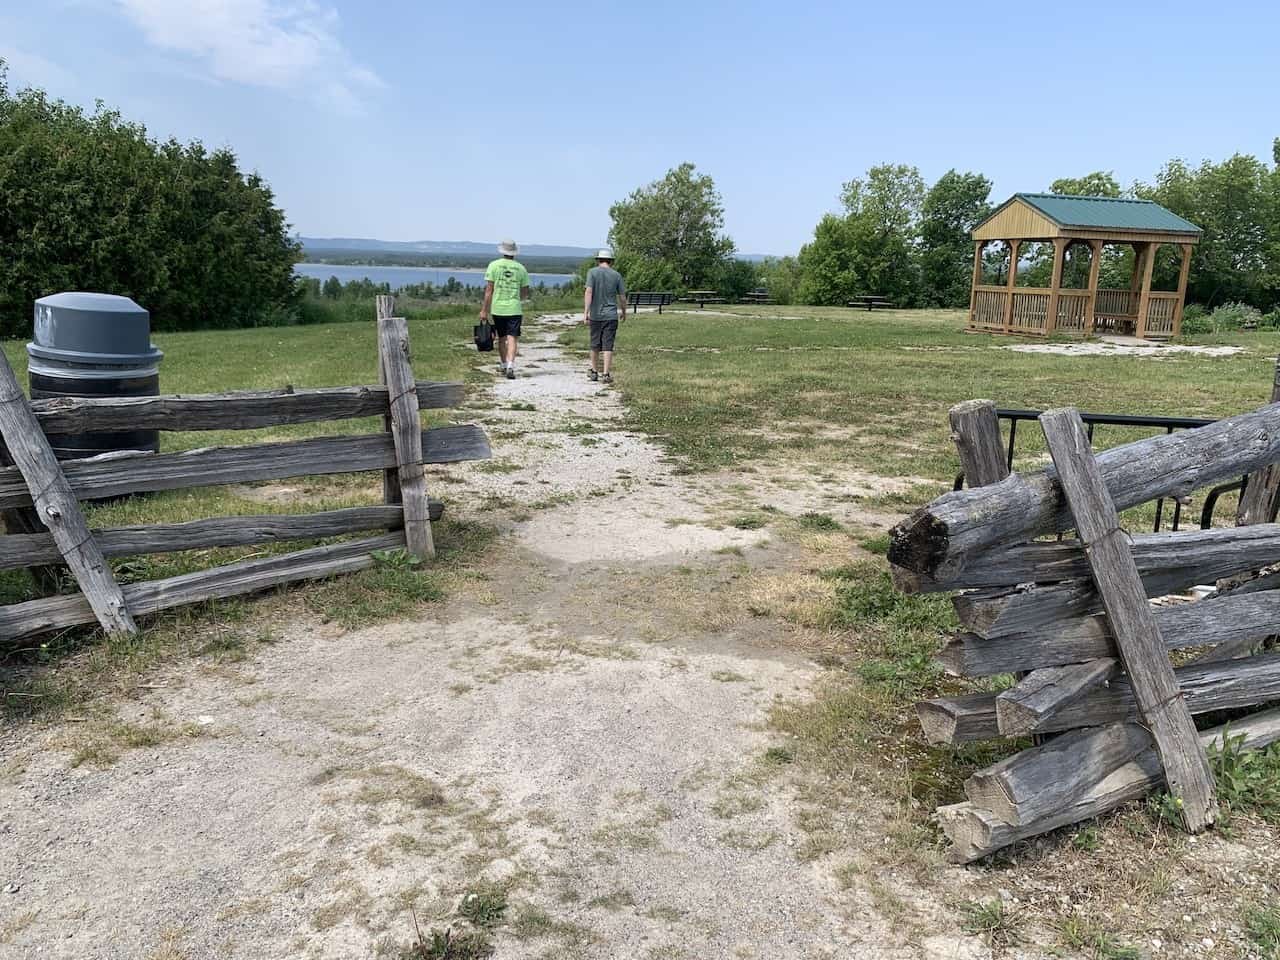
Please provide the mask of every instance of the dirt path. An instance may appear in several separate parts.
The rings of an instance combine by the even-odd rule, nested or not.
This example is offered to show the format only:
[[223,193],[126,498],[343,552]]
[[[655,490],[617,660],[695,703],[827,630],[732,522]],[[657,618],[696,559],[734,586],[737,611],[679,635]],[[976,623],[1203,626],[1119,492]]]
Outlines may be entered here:
[[495,933],[498,957],[807,958],[981,954],[975,940],[905,944],[861,894],[841,889],[829,858],[802,859],[796,790],[770,759],[769,709],[780,698],[806,697],[818,668],[780,643],[774,629],[737,616],[735,584],[750,569],[787,566],[795,550],[761,530],[725,528],[722,511],[743,498],[858,520],[857,509],[803,476],[764,479],[684,478],[654,443],[624,430],[618,393],[588,382],[554,342],[564,318],[548,318],[527,342],[516,381],[499,380],[473,404],[493,439],[496,460],[451,471],[466,484],[437,487],[453,508],[496,516],[504,532],[482,585],[453,596],[427,619],[343,633],[324,623],[301,621],[243,663],[213,670],[183,663],[119,710],[103,732],[126,746],[112,765],[69,764],[85,737],[72,723],[8,738],[0,748],[0,888],[0,956],[76,958],[347,958],[397,955],[411,934],[410,903],[425,927],[443,928],[467,888],[505,881],[510,904]]

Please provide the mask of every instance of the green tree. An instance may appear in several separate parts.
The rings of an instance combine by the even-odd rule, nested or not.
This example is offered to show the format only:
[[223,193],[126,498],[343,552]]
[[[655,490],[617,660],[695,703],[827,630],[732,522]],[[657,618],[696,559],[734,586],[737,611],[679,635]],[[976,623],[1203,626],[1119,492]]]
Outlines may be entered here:
[[840,198],[845,209],[843,217],[828,215],[817,225],[814,240],[800,252],[801,296],[808,303],[838,304],[859,293],[884,295],[902,305],[913,305],[918,299],[917,245],[920,213],[925,191],[923,181],[915,167],[885,164],[870,168],[865,178],[848,181],[843,185]]
[[813,240],[801,249],[798,259],[800,276],[799,297],[802,303],[817,305],[843,305],[847,299],[859,293],[864,276],[857,261],[854,236],[854,223],[848,218],[826,213],[815,228]]
[[714,283],[714,288],[731,301],[741,299],[743,295],[756,289],[759,283],[757,265],[749,261],[731,257],[723,262]]
[[684,163],[668,171],[663,178],[638,189],[609,209],[613,223],[608,236],[621,262],[646,272],[659,271],[658,264],[667,265],[684,288],[697,288],[713,283],[735,248],[731,239],[723,233],[724,219],[723,203],[711,176],[697,173],[694,163]]
[[944,174],[929,190],[922,203],[920,229],[921,296],[923,303],[930,306],[959,307],[968,303],[972,274],[973,252],[972,229],[989,215],[992,209],[989,199],[992,184],[986,177],[975,173],[959,173],[953,169]]
[[29,333],[33,299],[62,290],[91,290],[128,295],[150,310],[155,329],[248,325],[277,319],[294,308],[297,294],[293,274],[298,248],[268,186],[256,174],[242,175],[230,150],[207,151],[200,143],[153,142],[144,127],[99,104],[92,114],[31,88],[12,91],[0,60],[0,250],[0,333],[13,337]]
[[342,296],[343,292],[343,284],[336,275],[331,275],[324,283],[321,291],[324,296],[331,299],[336,299]]
[[1079,178],[1060,178],[1050,185],[1050,192],[1056,194],[1118,198],[1123,195],[1122,188],[1111,172],[1096,171]]
[[[1256,157],[1237,154],[1217,164],[1206,160],[1194,169],[1182,160],[1172,160],[1160,170],[1153,185],[1139,185],[1139,194],[1160,203],[1205,231],[1194,253],[1188,288],[1188,299],[1209,305],[1242,300],[1265,310],[1280,302],[1280,165],[1273,170]],[[1162,285],[1170,284],[1175,262],[1172,256],[1158,262]]]
[[786,256],[781,258],[769,257],[757,265],[758,281],[768,292],[772,300],[781,305],[788,305],[796,302],[800,299],[801,271],[797,257]]

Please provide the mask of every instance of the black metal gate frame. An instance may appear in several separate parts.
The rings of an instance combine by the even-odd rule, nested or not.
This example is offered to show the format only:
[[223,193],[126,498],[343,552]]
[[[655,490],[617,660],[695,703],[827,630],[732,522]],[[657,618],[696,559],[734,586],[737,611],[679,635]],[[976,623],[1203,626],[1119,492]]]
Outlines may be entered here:
[[[1193,429],[1205,426],[1216,421],[1207,418],[1081,413],[1081,417],[1086,425],[1088,437],[1092,443],[1095,427],[1099,425],[1163,429],[1168,435],[1179,429]],[[1012,472],[1014,460],[1017,426],[1021,421],[1037,421],[1042,411],[1022,409],[1001,409],[996,410],[998,418],[1009,422],[1009,436],[1007,446],[1007,466]],[[1201,515],[1200,527],[1207,530],[1212,526],[1213,514],[1218,500],[1224,494],[1238,489],[1242,494],[1248,480],[1247,476],[1240,480],[1216,486],[1208,492]],[[1175,497],[1171,530],[1177,531],[1181,520],[1182,504]],[[1154,532],[1160,532],[1163,516],[1163,498],[1157,500]],[[957,474],[954,489],[962,489],[964,479],[963,474]]]

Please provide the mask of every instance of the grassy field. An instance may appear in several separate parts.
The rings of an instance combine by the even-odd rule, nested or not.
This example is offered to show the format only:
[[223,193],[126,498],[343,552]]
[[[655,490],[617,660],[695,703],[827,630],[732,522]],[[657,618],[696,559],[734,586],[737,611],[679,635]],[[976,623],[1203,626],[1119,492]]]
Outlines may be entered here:
[[[1004,407],[1043,408],[1072,404],[1092,412],[1217,417],[1256,407],[1268,399],[1280,333],[1255,333],[1194,338],[1187,343],[1240,345],[1244,352],[1227,358],[1179,354],[1157,360],[1137,357],[1075,357],[1000,349],[1029,341],[964,333],[962,311],[855,311],[837,308],[783,307],[731,307],[735,317],[697,311],[643,314],[627,321],[619,339],[619,381],[636,427],[656,436],[698,468],[711,469],[784,458],[849,466],[885,476],[912,476],[947,482],[956,467],[946,422],[947,408],[962,400],[984,396]],[[1033,458],[1044,450],[1034,427],[1020,435],[1019,457]],[[1108,446],[1142,436],[1115,428],[1099,429],[1097,445]],[[585,349],[586,331],[577,327],[563,336],[568,345]]]

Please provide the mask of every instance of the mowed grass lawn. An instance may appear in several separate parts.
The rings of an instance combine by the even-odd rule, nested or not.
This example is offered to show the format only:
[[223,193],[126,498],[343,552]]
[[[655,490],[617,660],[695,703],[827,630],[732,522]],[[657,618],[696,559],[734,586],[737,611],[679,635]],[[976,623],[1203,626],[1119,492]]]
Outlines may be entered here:
[[[1184,343],[1241,346],[1242,352],[1225,358],[1181,353],[1155,358],[1127,356],[1069,356],[1018,352],[1006,348],[1040,341],[964,333],[964,311],[922,310],[910,311],[768,306],[730,308],[734,317],[695,310],[642,314],[625,322],[619,336],[618,380],[635,427],[654,435],[698,469],[718,469],[750,464],[763,468],[777,460],[854,468],[887,477],[916,477],[949,483],[957,467],[947,424],[948,407],[967,398],[991,398],[1001,407],[1042,409],[1071,404],[1090,412],[1219,417],[1250,410],[1268,401],[1280,333],[1258,332],[1189,338]],[[1024,468],[1045,452],[1041,435],[1033,424],[1019,430],[1018,458]],[[1100,449],[1152,433],[1100,427],[1095,438]],[[586,330],[577,327],[562,337],[569,346],[586,349]]]

